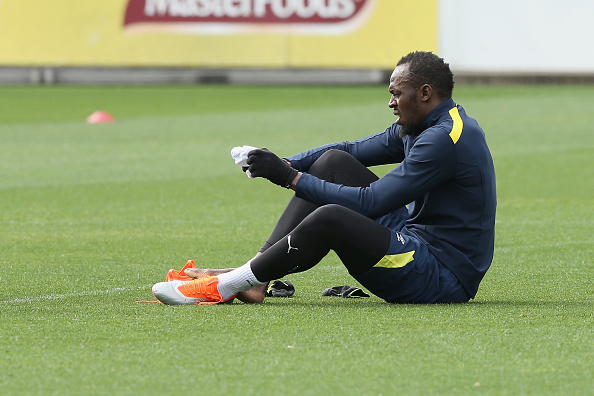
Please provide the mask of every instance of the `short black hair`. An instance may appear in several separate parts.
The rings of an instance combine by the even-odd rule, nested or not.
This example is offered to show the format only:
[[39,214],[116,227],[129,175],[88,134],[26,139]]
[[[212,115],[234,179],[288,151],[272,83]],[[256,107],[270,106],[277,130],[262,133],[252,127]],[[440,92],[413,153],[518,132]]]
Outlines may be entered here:
[[397,66],[408,64],[409,75],[414,84],[420,85],[425,84],[429,84],[436,92],[441,99],[451,99],[454,86],[453,74],[444,59],[431,52],[420,51],[416,51],[408,54],[401,58]]

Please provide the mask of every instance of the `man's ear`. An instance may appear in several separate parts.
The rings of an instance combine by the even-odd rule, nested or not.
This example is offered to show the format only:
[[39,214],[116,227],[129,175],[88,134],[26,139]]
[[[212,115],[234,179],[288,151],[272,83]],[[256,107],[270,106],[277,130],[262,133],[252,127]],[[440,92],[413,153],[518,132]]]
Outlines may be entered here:
[[429,84],[425,84],[420,87],[418,92],[419,94],[419,99],[422,101],[428,101],[431,99],[433,92],[432,93],[432,88]]

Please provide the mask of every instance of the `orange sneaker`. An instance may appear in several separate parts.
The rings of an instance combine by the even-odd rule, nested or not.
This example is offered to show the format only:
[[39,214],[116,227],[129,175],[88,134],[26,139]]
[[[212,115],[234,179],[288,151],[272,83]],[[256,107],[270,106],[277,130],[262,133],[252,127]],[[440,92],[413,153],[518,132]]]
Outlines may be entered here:
[[166,282],[162,282],[155,284],[152,288],[152,292],[159,302],[168,305],[203,305],[220,303],[232,300],[236,295],[224,300],[217,290],[218,280],[217,276],[209,276],[204,278],[196,279],[189,281],[174,280]]
[[178,271],[174,269],[170,269],[167,274],[165,280],[166,282],[174,280],[190,281],[194,279],[186,275],[185,274],[185,270],[189,268],[196,268],[196,266],[194,260],[188,260],[186,264],[184,266],[180,271]]

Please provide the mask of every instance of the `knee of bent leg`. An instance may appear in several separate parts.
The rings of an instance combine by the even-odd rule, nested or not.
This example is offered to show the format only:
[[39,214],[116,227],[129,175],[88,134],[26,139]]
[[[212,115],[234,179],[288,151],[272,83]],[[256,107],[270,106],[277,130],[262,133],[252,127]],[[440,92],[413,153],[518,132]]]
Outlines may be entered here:
[[320,156],[314,163],[310,168],[309,173],[317,177],[323,177],[328,174],[341,169],[345,161],[349,159],[354,159],[351,154],[347,153],[347,152],[335,149],[330,149]]
[[328,204],[318,208],[308,216],[308,222],[310,226],[318,232],[327,233],[332,232],[337,229],[346,226],[343,223],[345,218],[344,213],[347,209],[339,205],[333,204]]

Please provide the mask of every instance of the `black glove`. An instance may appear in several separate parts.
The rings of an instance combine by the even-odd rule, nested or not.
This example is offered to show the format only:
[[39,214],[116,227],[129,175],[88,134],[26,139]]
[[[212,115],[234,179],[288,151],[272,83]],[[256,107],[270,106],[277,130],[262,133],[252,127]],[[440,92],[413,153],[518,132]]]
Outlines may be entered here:
[[347,284],[342,286],[337,286],[330,288],[325,289],[322,293],[322,296],[338,296],[346,298],[351,298],[370,297],[370,295],[364,292],[361,288],[348,286]]
[[296,169],[292,168],[288,163],[277,156],[265,148],[250,151],[248,154],[247,164],[249,165],[248,170],[253,177],[262,177],[282,187],[289,188],[291,187],[291,183],[298,173]]

